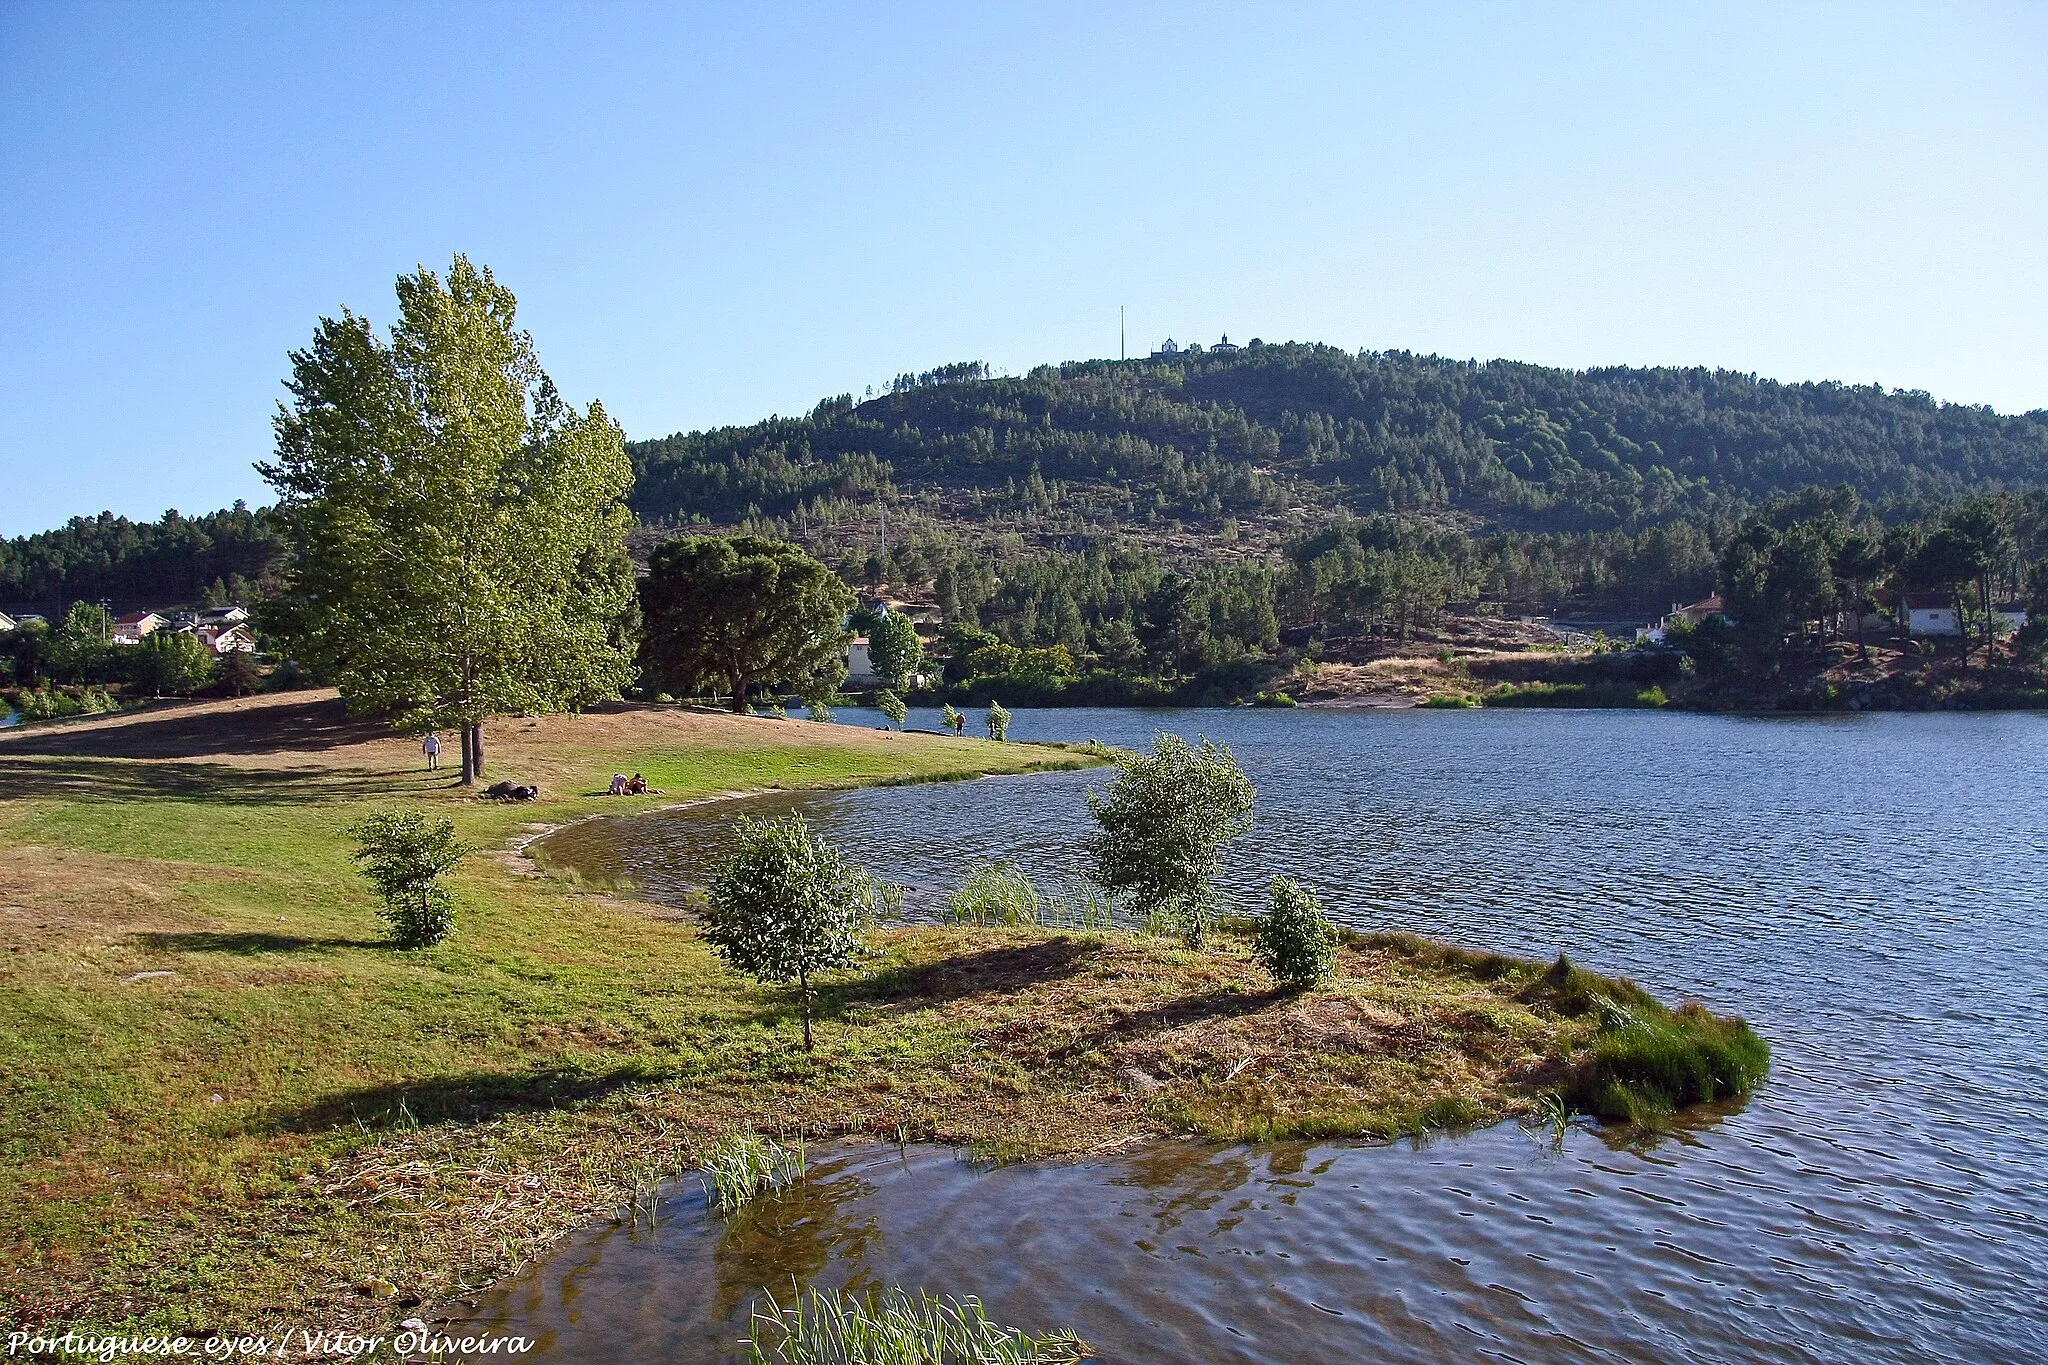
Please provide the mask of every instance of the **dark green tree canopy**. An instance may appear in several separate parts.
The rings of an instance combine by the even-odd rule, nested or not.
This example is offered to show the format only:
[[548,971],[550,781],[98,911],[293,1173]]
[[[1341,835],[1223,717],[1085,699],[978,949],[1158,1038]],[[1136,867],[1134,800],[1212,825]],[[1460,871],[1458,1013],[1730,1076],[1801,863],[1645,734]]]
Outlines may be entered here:
[[854,606],[854,593],[828,568],[792,544],[760,537],[742,536],[730,538],[688,537],[670,541],[653,552],[640,592],[645,625],[639,660],[650,681],[679,696],[722,684],[736,711],[745,711],[747,695],[760,685],[780,684],[808,697],[832,692],[845,677],[845,619]]
[[892,689],[901,690],[908,686],[910,678],[917,673],[923,661],[924,647],[913,621],[901,611],[883,613],[870,632],[870,657],[875,671]]
[[353,708],[390,712],[401,726],[463,728],[465,782],[476,776],[483,720],[492,714],[551,712],[619,693],[632,674],[617,630],[634,597],[623,537],[632,520],[623,503],[632,478],[619,429],[596,403],[581,413],[564,403],[540,367],[529,335],[516,329],[514,297],[490,273],[457,256],[445,281],[425,269],[398,280],[399,318],[386,342],[353,312],[321,321],[311,347],[293,354],[292,405],[276,415],[277,457],[261,470],[280,494],[278,514],[293,544],[289,589],[266,619],[303,656],[326,667]]

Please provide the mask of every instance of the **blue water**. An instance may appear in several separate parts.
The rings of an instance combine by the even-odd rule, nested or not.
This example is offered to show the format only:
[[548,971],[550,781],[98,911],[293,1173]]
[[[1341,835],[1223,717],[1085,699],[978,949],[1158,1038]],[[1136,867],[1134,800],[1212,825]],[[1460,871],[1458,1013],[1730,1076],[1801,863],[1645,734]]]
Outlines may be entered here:
[[[874,1275],[968,1292],[978,1263],[993,1305],[1024,1321],[1070,1324],[1128,1359],[1894,1360],[2039,1358],[2048,1339],[2048,924],[2041,878],[2048,861],[2048,718],[2027,714],[1735,718],[1647,712],[1017,711],[1010,736],[1145,745],[1159,728],[1228,742],[1260,789],[1258,820],[1225,881],[1247,903],[1276,871],[1309,881],[1340,920],[1584,964],[1747,1016],[1775,1047],[1774,1074],[1745,1107],[1648,1146],[1577,1130],[1557,1155],[1508,1128],[1417,1149],[1329,1144],[1286,1155],[1241,1149],[977,1175],[974,1190],[1009,1190],[1087,1255],[1022,1276],[993,1269],[1010,1232],[916,1193],[943,1178],[928,1162],[917,1181],[828,1173],[865,1184],[837,1201],[877,1230],[819,1272],[827,1282]],[[1013,857],[1048,882],[1076,876],[1091,772],[777,798],[930,903],[977,857]],[[565,831],[558,852],[590,869],[634,876],[655,899],[678,897],[719,856],[736,804]],[[578,1359],[736,1334],[701,1315],[625,1340],[588,1323],[556,1341]],[[599,1262],[685,1265],[680,1230],[631,1251],[616,1241]],[[547,1269],[527,1285],[529,1315],[553,1321]],[[1169,1173],[1133,1186],[1132,1160]],[[688,1235],[716,1242],[731,1235],[706,1222]],[[964,1238],[983,1261],[939,1253]],[[1164,1239],[1152,1225],[1169,1213],[1183,1232]]]

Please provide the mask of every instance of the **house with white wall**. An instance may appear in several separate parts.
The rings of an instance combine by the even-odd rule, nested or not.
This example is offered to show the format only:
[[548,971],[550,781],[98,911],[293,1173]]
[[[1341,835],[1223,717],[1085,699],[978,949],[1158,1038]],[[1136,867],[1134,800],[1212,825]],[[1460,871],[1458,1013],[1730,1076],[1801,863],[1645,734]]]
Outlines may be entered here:
[[882,681],[875,671],[870,654],[870,641],[868,636],[860,636],[852,639],[846,647],[847,683],[857,685],[875,685]]
[[1930,592],[1907,592],[1902,595],[1900,619],[1910,636],[1955,636],[1961,633],[1954,600],[1945,594]]
[[151,610],[124,615],[114,622],[111,634],[112,643],[127,645],[139,644],[143,637],[168,624],[167,618]]

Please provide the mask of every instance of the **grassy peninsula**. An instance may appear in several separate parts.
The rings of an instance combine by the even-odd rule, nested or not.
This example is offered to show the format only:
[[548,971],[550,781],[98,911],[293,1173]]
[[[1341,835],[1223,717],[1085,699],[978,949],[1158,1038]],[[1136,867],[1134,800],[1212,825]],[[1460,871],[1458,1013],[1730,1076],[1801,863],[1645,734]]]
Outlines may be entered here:
[[[493,734],[491,774],[540,784],[539,803],[500,806],[423,772],[414,742],[347,715],[330,694],[289,693],[35,726],[0,739],[0,1020],[0,1313],[25,1323],[237,1328],[293,1319],[383,1324],[481,1287],[741,1128],[939,1139],[1006,1156],[1076,1152],[1177,1132],[1228,1138],[1421,1133],[1564,1105],[1618,1117],[1747,1090],[1766,1054],[1748,1028],[1573,968],[1464,952],[1399,935],[1345,936],[1336,980],[1309,993],[1276,993],[1236,933],[1197,953],[1161,936],[1020,928],[896,927],[878,933],[873,958],[823,991],[815,1053],[800,1050],[789,993],[755,985],[721,967],[689,917],[544,872],[515,849],[540,826],[630,807],[598,793],[613,770],[643,771],[663,793],[635,807],[776,786],[922,780],[1088,763],[1079,753],[643,706],[503,724]],[[349,866],[346,826],[365,811],[399,804],[455,818],[463,838],[489,851],[458,872],[459,931],[440,947],[402,953],[383,943],[371,896]]]

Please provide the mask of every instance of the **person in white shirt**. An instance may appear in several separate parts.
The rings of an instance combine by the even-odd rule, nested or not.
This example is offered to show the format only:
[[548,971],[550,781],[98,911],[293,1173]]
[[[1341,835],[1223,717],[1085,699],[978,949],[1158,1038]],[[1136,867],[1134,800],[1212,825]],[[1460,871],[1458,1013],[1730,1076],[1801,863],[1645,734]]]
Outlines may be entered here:
[[423,751],[426,757],[428,770],[433,771],[438,770],[438,760],[441,750],[441,743],[436,732],[429,732],[426,736],[423,743]]

